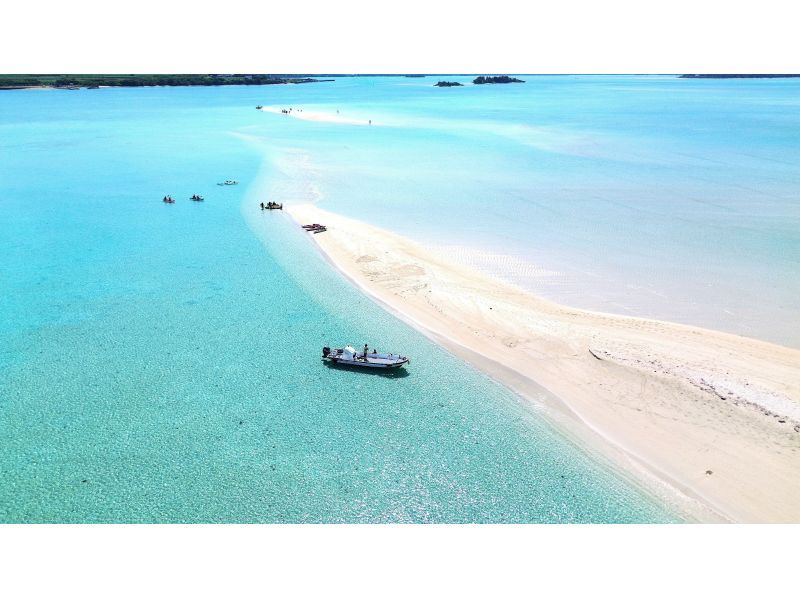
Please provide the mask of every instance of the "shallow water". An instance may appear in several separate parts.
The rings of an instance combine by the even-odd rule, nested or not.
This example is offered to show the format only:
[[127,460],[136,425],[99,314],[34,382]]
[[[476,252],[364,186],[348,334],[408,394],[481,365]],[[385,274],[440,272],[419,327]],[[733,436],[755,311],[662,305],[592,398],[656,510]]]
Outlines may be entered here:
[[292,96],[295,107],[341,118],[372,119],[373,127],[299,120],[277,114],[264,114],[277,145],[290,150],[283,155],[287,166],[315,185],[290,196],[317,197],[323,207],[400,232],[454,258],[529,289],[553,300],[576,307],[687,323],[800,347],[800,80],[684,80],[673,77],[593,76],[526,77],[525,84],[470,86],[442,89],[431,86],[436,78],[412,79],[396,78],[340,81],[342,95],[330,92],[317,98]]
[[[279,103],[308,94],[323,102],[356,86],[371,89],[370,81],[343,82],[343,92],[330,85],[247,88],[108,89],[85,91],[17,91],[0,93],[0,281],[0,522],[662,522],[676,519],[667,506],[644,494],[564,440],[526,403],[444,351],[372,303],[335,273],[282,213],[257,210],[266,188],[303,189],[286,168],[315,167],[291,133],[297,120],[272,122],[252,108],[258,103]],[[321,345],[346,341],[406,352],[414,359],[404,375],[380,376],[327,368],[319,363]],[[343,133],[320,126],[316,142],[323,145]],[[239,187],[217,187],[215,182],[230,178],[242,180]],[[308,193],[319,193],[314,178],[305,178]],[[192,192],[206,196],[203,204],[187,201]],[[159,199],[168,192],[178,200],[166,206]]]

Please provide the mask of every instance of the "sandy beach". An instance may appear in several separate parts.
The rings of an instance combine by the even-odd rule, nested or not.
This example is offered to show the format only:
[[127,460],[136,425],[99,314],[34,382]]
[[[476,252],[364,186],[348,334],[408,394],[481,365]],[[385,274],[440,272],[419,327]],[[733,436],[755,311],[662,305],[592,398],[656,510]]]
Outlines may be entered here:
[[[353,125],[372,125],[373,123],[368,119],[361,119],[344,116],[338,113],[332,113],[320,111],[311,111],[296,108],[286,109],[276,106],[265,106],[259,109],[264,112],[279,114],[302,120],[318,122],[322,122]],[[281,110],[288,110],[285,113]]]
[[674,495],[677,506],[695,521],[800,522],[800,351],[756,340],[673,323],[592,312],[561,306],[455,263],[396,234],[331,213],[310,204],[286,206],[297,223],[325,223],[328,232],[310,236],[340,271],[375,299],[455,353],[542,408],[559,428],[590,450],[597,450],[655,493]]

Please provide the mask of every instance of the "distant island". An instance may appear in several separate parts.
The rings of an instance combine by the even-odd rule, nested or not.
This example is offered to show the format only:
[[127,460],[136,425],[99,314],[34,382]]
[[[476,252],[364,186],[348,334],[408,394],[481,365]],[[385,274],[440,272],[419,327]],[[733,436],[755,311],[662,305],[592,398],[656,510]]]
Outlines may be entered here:
[[480,76],[473,80],[473,83],[477,85],[484,84],[494,84],[517,83],[524,83],[524,81],[519,79],[504,75],[502,76]]
[[446,87],[463,86],[463,84],[458,82],[448,81],[440,81],[435,84],[435,86],[440,87]]
[[746,78],[793,78],[800,77],[800,74],[684,74],[679,76],[679,78],[689,78],[712,79]]
[[78,74],[55,74],[51,75],[0,75],[0,89],[15,89],[45,87],[51,88],[78,89],[82,87],[93,89],[101,87],[182,86],[256,85],[294,84],[330,81],[334,79],[319,79],[307,77],[260,74],[178,74],[174,75],[154,74],[118,74],[104,75],[94,74],[90,75]]

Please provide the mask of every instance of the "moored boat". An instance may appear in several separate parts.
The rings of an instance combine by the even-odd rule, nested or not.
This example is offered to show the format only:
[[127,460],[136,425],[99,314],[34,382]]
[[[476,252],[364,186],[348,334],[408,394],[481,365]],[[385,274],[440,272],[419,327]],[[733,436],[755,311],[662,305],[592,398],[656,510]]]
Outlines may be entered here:
[[399,368],[410,362],[409,358],[398,354],[388,353],[380,353],[374,350],[370,353],[367,349],[365,344],[365,350],[359,352],[351,346],[332,349],[326,346],[322,350],[322,358],[329,362],[337,364],[358,367],[385,369]]

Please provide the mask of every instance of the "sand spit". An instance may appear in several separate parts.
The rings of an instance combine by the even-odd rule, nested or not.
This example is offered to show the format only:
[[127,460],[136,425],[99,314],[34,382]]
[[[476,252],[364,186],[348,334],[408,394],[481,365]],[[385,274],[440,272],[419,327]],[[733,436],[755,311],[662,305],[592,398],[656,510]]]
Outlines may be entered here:
[[297,119],[310,121],[354,125],[363,125],[367,126],[375,124],[368,119],[362,119],[347,117],[339,114],[320,111],[311,111],[300,108],[285,108],[274,106],[265,106],[259,109],[264,112],[279,114]]
[[312,237],[334,265],[368,293],[450,349],[533,401],[542,402],[541,394],[525,388],[543,388],[558,399],[562,405],[544,404],[545,409],[568,414],[566,425],[590,447],[602,446],[621,455],[630,472],[651,487],[654,477],[675,490],[683,503],[697,503],[694,518],[748,522],[800,522],[800,351],[752,339],[679,324],[572,309],[539,298],[523,290],[457,264],[398,235],[320,209],[310,204],[286,206],[297,222],[324,222],[328,232]]

